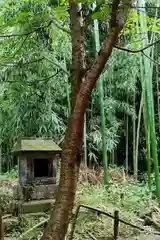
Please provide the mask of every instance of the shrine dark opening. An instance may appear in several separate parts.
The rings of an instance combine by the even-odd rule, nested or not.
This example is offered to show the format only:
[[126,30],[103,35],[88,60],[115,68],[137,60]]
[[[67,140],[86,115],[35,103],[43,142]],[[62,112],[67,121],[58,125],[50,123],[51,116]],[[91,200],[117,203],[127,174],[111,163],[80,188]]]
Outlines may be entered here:
[[34,177],[51,177],[50,170],[49,172],[50,168],[49,170],[50,163],[49,159],[34,159]]

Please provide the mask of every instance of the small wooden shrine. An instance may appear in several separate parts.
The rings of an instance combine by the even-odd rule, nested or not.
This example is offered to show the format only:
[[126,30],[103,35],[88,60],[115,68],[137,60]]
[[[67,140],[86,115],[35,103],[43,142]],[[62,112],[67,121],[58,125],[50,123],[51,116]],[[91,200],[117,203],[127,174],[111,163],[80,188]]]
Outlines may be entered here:
[[48,199],[53,198],[55,193],[56,181],[56,168],[57,164],[58,156],[61,152],[61,148],[57,145],[50,139],[41,139],[38,138],[34,139],[22,139],[17,142],[13,148],[12,153],[17,157],[18,163],[18,171],[19,177],[18,185],[15,189],[14,194],[15,199],[23,199],[27,201],[30,200]]

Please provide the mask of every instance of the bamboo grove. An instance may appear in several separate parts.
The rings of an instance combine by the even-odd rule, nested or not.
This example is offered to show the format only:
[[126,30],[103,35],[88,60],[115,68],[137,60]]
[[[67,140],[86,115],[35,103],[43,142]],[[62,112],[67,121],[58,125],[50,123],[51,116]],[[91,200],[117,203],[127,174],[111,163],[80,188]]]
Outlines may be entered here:
[[[86,166],[99,165],[104,165],[104,181],[105,185],[109,183],[108,164],[123,166],[129,174],[133,174],[137,181],[141,172],[147,171],[149,188],[152,189],[152,180],[151,175],[154,171],[157,198],[160,203],[159,154],[160,113],[159,106],[159,82],[160,78],[159,71],[160,67],[159,63],[160,49],[159,44],[160,19],[160,9],[157,1],[149,2],[140,0],[130,11],[129,18],[117,44],[120,48],[115,48],[109,60],[107,68],[103,70],[102,75],[90,98],[85,117],[83,143],[83,159]],[[69,72],[71,61],[71,47],[67,6],[65,1],[56,2],[43,0],[39,1],[28,0],[19,2],[6,1],[1,6],[1,13],[0,38],[1,42],[0,55],[1,84],[0,105],[0,172],[11,170],[16,164],[15,159],[12,159],[10,152],[14,142],[20,137],[51,137],[59,146],[63,144],[67,123],[71,109],[71,81]],[[89,64],[97,54],[108,27],[105,21],[106,16],[109,12],[109,4],[99,6],[99,3],[85,3],[83,9],[83,14],[89,27],[86,33],[85,53]],[[50,23],[50,15],[55,16]]]

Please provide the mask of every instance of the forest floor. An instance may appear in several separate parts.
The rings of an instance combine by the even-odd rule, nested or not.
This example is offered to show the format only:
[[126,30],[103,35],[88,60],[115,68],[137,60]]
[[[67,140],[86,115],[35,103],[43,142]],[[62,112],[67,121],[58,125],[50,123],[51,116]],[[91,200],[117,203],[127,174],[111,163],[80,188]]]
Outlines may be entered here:
[[[160,222],[160,212],[155,201],[152,199],[146,184],[135,183],[131,178],[125,178],[122,172],[114,169],[110,169],[110,185],[106,190],[103,185],[103,177],[101,173],[98,174],[91,170],[86,171],[82,168],[77,189],[74,212],[79,204],[84,204],[93,208],[97,208],[109,214],[113,215],[115,210],[119,210],[119,217],[129,223],[145,229],[146,232],[157,231],[147,226],[143,227],[144,220],[142,216],[150,212],[152,212],[153,208],[157,210],[158,217]],[[113,219],[102,214],[81,208],[80,213],[77,219],[74,235],[74,239],[80,240],[85,239],[103,240],[108,239],[113,239]],[[49,216],[36,217],[25,217],[21,218],[20,222],[15,222],[5,235],[9,239],[38,239],[41,235],[43,226],[32,229],[36,224],[44,220]],[[15,184],[15,179],[3,181],[1,176],[0,181],[0,205],[7,211],[8,204],[12,198],[11,186]],[[135,228],[120,222],[119,231],[120,240],[132,236],[138,235],[140,231]],[[32,230],[22,238],[22,234],[31,229]]]

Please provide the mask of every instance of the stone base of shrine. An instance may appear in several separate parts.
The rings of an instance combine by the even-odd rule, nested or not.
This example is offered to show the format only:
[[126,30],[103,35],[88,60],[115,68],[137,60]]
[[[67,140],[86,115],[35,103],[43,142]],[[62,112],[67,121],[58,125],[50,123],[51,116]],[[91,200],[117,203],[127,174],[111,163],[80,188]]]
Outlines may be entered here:
[[34,185],[34,186],[29,184],[25,185],[22,185],[18,184],[19,185],[14,186],[13,191],[13,198],[16,200],[21,200],[28,201],[33,200],[54,199],[56,194],[56,186],[55,184],[41,185]]

